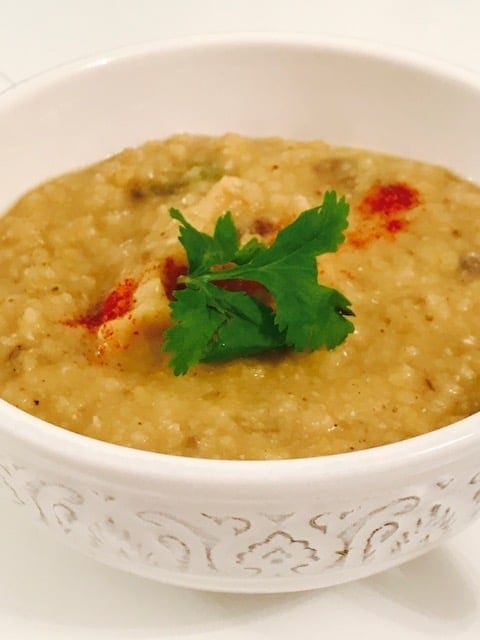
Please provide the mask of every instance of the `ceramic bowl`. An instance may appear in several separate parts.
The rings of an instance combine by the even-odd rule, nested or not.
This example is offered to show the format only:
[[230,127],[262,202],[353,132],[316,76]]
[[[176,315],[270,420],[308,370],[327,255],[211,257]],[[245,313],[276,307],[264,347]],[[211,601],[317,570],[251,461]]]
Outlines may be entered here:
[[[348,581],[386,569],[424,553],[471,522],[480,511],[480,419],[478,414],[430,434],[369,450],[321,458],[252,462],[191,459],[128,449],[79,436],[37,419],[0,401],[0,480],[18,503],[62,541],[103,563],[161,581],[203,589],[236,592],[275,592],[301,590]],[[181,131],[216,134],[231,131],[260,136],[275,134],[296,138],[321,138],[335,144],[361,146],[439,163],[480,182],[478,118],[480,111],[480,80],[448,65],[362,43],[280,36],[231,37],[201,38],[124,50],[53,71],[6,92],[0,99],[0,163],[2,167],[1,211],[28,188],[46,178],[94,161],[128,146]]]

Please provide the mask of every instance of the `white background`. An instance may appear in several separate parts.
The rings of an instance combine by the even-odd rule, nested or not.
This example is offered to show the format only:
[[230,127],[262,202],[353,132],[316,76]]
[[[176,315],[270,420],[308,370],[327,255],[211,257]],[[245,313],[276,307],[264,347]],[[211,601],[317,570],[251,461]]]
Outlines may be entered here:
[[[36,530],[19,508],[11,504],[0,490],[0,636],[1,640],[62,639],[110,640],[192,638],[203,640],[322,638],[340,640],[354,637],[392,640],[442,638],[477,640],[480,636],[480,524],[432,553],[403,567],[357,583],[315,592],[274,596],[241,596],[198,593],[157,584],[102,567],[53,543],[46,532]],[[300,32],[356,37],[416,50],[469,68],[480,73],[480,0],[291,0],[246,0],[234,2],[215,0],[82,0],[0,0],[0,89],[60,63],[114,47],[187,34],[265,31]]]

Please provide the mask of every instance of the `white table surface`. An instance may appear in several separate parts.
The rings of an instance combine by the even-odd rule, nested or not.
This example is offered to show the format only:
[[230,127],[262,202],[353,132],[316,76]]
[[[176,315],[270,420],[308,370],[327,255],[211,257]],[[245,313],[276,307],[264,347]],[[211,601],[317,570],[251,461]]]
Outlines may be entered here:
[[[164,586],[108,569],[54,544],[47,533],[36,529],[18,507],[9,503],[6,494],[0,492],[0,639],[5,640],[29,640],[37,638],[52,640],[109,640],[194,638],[200,640],[231,640],[265,638],[322,638],[340,640],[354,637],[391,640],[443,638],[477,640],[480,636],[480,523],[428,555],[398,569],[352,584],[314,592],[256,597],[200,593]],[[480,73],[480,0],[247,0],[231,2],[223,0],[0,0],[0,89],[66,61],[112,48],[144,41],[191,34],[266,31],[300,32],[357,37],[412,49],[456,63]]]

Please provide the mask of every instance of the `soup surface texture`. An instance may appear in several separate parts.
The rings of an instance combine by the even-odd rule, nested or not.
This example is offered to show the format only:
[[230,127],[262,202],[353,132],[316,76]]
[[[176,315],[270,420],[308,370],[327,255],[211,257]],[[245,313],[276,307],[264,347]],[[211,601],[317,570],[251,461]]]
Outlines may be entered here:
[[[296,142],[279,139],[249,139],[232,134],[219,137],[181,135],[125,151],[94,166],[55,179],[27,193],[0,221],[0,396],[27,412],[76,432],[126,446],[178,455],[232,459],[268,459],[315,456],[349,451],[386,444],[442,427],[480,409],[480,188],[438,167],[361,150],[331,147],[322,142]],[[254,236],[270,244],[278,231],[304,210],[320,204],[327,189],[345,196],[351,207],[346,240],[337,252],[318,257],[320,282],[338,289],[353,303],[355,331],[337,349],[304,353],[286,352],[239,359],[220,364],[200,364],[176,378],[168,365],[169,355],[162,352],[162,334],[170,322],[168,304],[179,273],[184,269],[185,257],[178,241],[178,223],[169,216],[169,207],[177,207],[195,227],[211,232],[218,216],[231,210],[243,241]]]

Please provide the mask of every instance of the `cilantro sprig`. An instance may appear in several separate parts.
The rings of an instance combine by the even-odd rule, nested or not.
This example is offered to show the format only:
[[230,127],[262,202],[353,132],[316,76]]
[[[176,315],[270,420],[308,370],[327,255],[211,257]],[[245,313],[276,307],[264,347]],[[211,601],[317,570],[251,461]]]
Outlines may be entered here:
[[[254,239],[240,246],[236,227],[229,211],[218,219],[212,235],[197,231],[176,208],[170,210],[171,217],[180,223],[179,239],[185,250],[188,263],[188,274],[182,278],[182,288],[176,289],[171,307],[173,326],[166,331],[163,350],[173,353],[170,363],[175,375],[183,375],[196,363],[222,361],[283,348],[292,348],[298,351],[310,351],[324,347],[332,349],[341,344],[353,330],[353,325],[346,316],[354,315],[349,300],[335,289],[319,284],[316,257],[326,252],[335,252],[344,239],[349,207],[344,198],[338,199],[335,191],[325,193],[322,205],[301,213],[295,221],[280,231],[272,245],[268,246]],[[232,291],[220,286],[223,280],[255,281],[267,289],[272,298],[271,306],[245,291]]]

